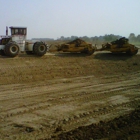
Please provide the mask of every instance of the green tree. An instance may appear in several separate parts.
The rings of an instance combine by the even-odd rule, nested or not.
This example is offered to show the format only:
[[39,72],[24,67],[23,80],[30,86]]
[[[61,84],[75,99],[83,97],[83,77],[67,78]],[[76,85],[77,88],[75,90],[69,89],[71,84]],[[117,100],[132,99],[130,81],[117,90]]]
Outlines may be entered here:
[[135,42],[136,41],[136,37],[134,33],[130,33],[129,38],[130,43],[131,42]]
[[136,39],[138,43],[139,41],[140,43],[140,35],[138,35]]
[[121,37],[116,35],[111,34],[109,35],[105,35],[104,38],[105,41],[110,42],[115,40]]

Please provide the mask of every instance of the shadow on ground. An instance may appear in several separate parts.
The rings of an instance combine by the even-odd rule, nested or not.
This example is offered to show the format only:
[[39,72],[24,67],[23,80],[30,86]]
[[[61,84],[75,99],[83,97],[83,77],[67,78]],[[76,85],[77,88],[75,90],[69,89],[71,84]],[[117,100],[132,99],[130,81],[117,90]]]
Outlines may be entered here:
[[125,60],[129,59],[133,57],[138,57],[136,58],[140,59],[140,55],[139,54],[132,56],[129,55],[125,53],[121,53],[117,54],[110,53],[106,52],[108,53],[98,53],[94,54],[94,59],[107,60],[119,61],[120,60]]
[[55,56],[64,57],[84,57],[89,56],[89,55],[82,53],[67,53],[61,52],[63,53],[59,52],[61,53],[55,53]]

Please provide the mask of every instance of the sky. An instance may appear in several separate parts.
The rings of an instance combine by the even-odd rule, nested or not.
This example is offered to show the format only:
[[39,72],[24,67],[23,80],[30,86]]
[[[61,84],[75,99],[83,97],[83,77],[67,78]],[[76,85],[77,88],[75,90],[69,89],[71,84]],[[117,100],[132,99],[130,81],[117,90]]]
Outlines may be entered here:
[[[133,32],[136,36],[140,33],[140,0],[0,0],[0,30],[0,35],[5,35],[6,26],[10,27],[11,26],[20,26],[27,27],[27,39],[36,38],[52,38],[56,39],[62,36],[66,37],[75,36],[80,36],[78,37],[86,36],[90,37],[99,36],[110,34],[119,35],[127,37]],[[10,35],[10,28],[9,33]]]

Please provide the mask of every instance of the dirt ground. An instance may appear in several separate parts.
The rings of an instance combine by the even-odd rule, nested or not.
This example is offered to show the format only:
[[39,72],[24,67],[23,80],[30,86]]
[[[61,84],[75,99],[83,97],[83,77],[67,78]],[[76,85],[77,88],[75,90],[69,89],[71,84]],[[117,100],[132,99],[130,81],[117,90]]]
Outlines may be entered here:
[[21,54],[17,57],[11,58],[0,56],[0,133],[0,140],[57,140],[119,140],[124,139],[140,140],[140,53],[131,57],[124,54],[116,55],[106,52],[99,52],[89,56],[83,54],[65,53],[56,53],[52,52],[42,57],[30,56],[25,54]]

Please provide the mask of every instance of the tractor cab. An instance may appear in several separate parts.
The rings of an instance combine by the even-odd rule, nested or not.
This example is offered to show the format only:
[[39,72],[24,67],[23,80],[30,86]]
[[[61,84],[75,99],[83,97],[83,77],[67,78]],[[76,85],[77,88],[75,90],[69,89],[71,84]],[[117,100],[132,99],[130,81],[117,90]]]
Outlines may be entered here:
[[25,27],[12,27],[14,26],[8,28],[12,29],[11,30],[11,35],[19,35],[26,36],[27,28]]
[[25,49],[25,44],[27,32],[27,28],[25,27],[12,27],[14,26],[8,28],[12,29],[11,30],[11,35],[12,41],[16,42],[20,48],[20,51],[24,51]]

